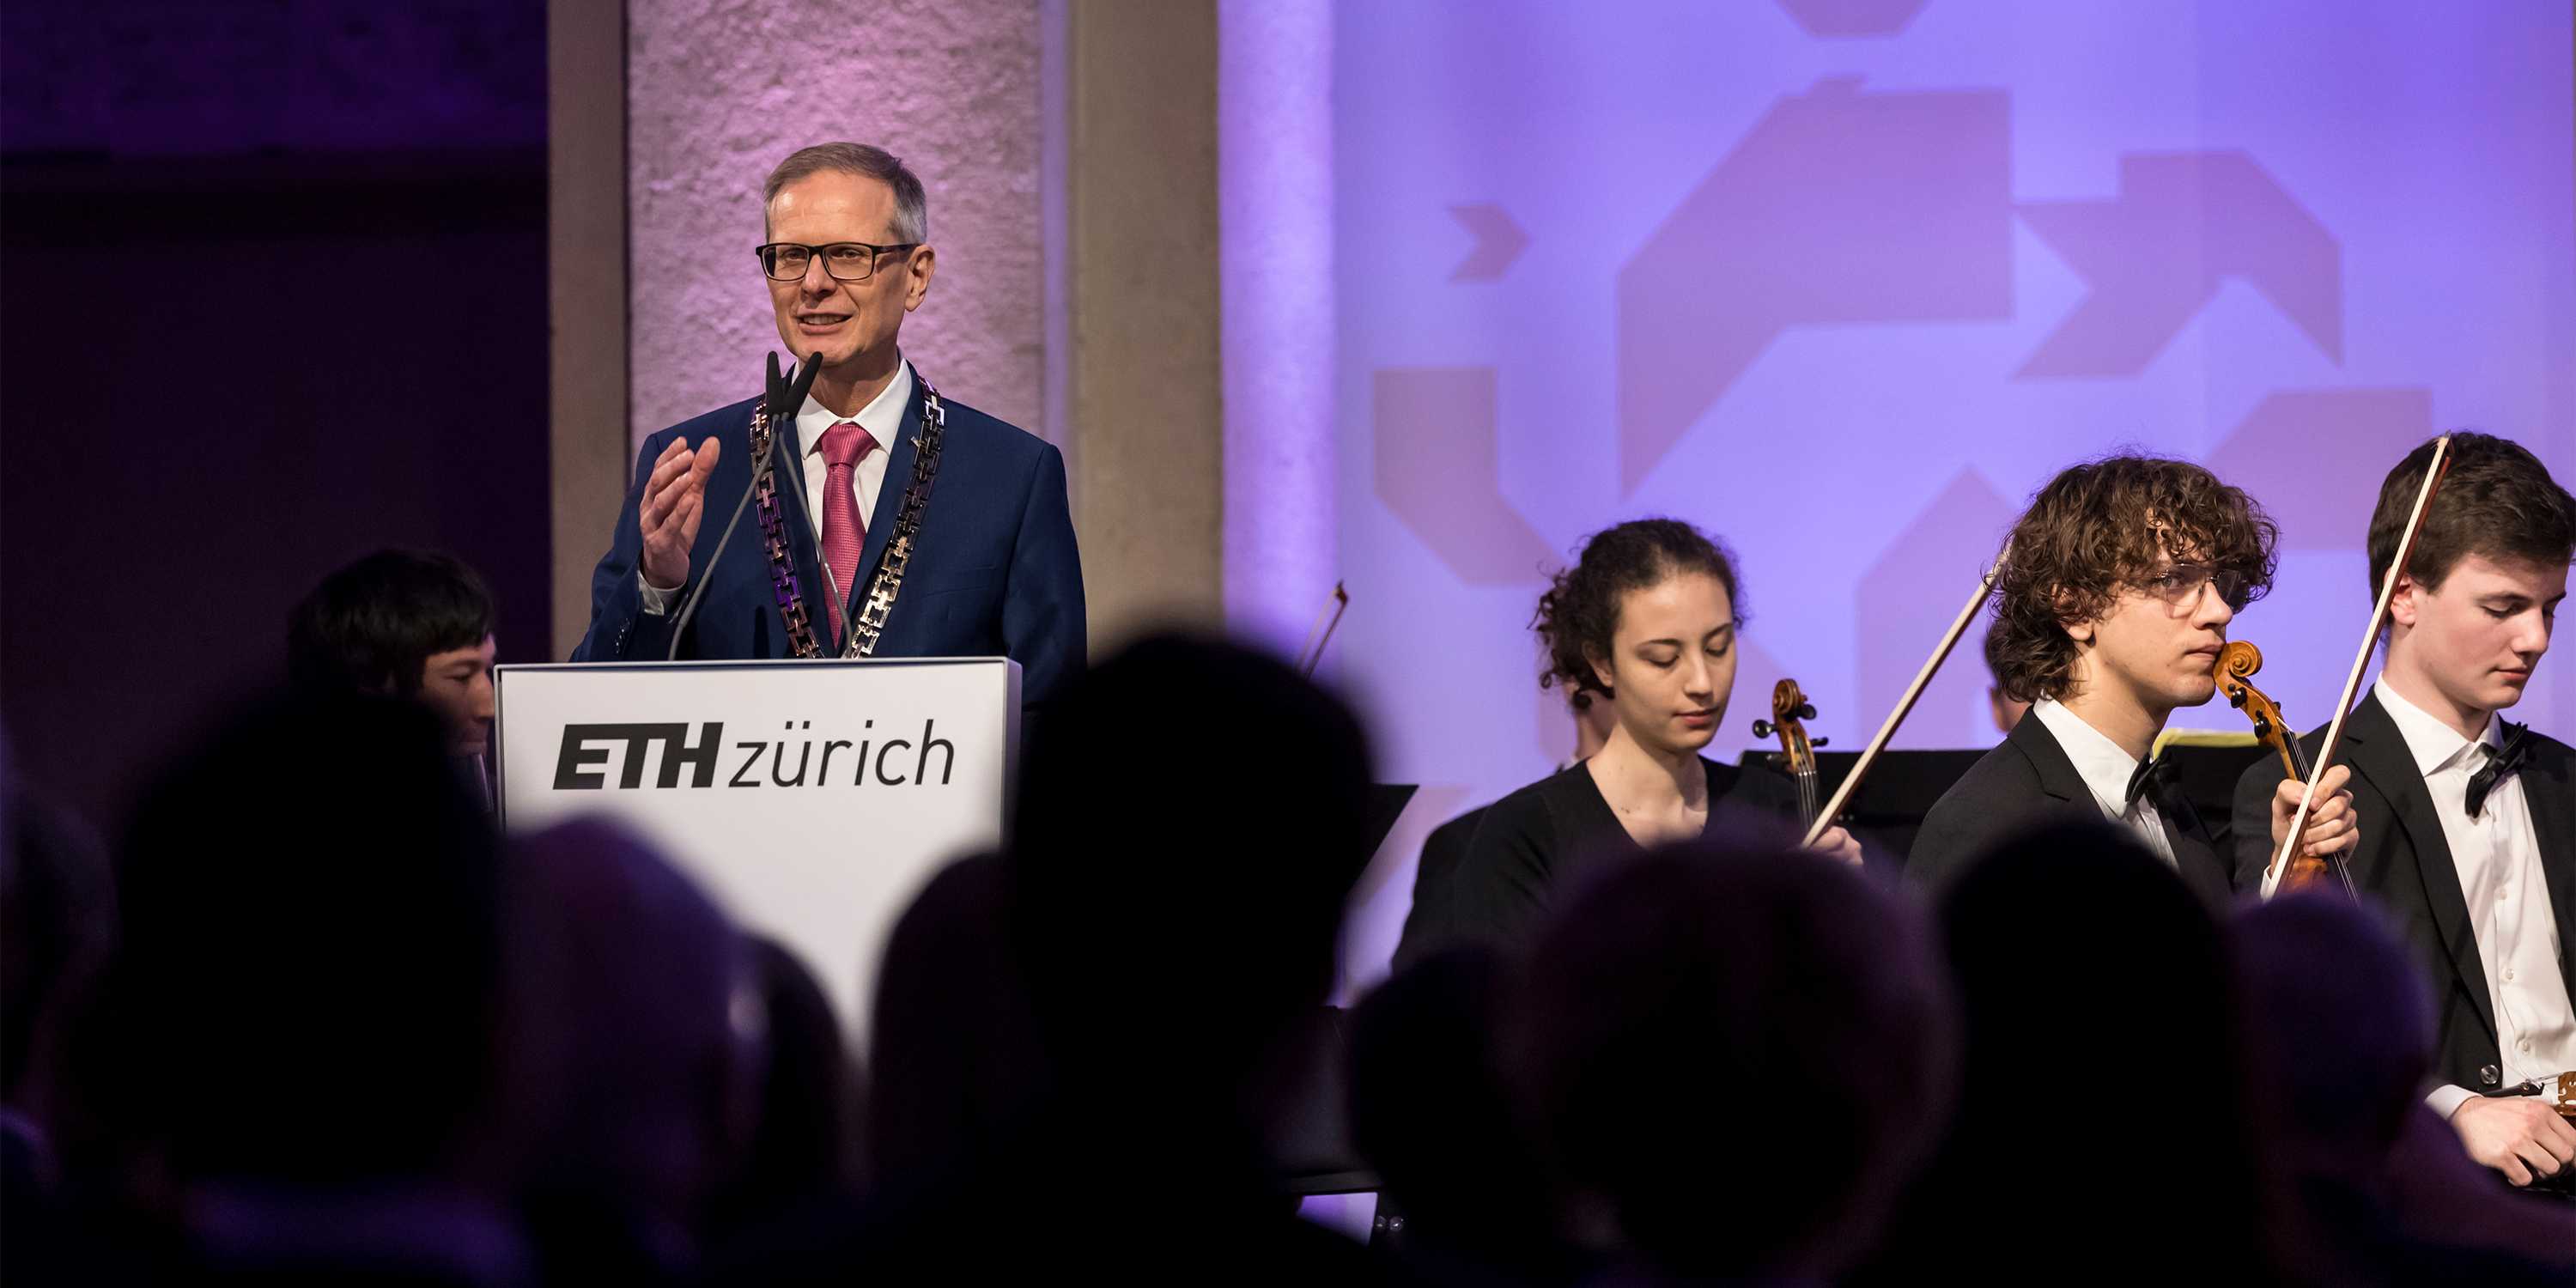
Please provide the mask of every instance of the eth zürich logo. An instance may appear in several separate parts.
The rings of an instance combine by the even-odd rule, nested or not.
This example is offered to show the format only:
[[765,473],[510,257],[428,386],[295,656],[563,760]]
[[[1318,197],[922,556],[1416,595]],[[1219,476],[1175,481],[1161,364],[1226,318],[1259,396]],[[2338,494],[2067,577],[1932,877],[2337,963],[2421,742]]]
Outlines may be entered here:
[[[918,742],[908,738],[873,739],[873,720],[864,721],[860,740],[816,739],[809,732],[812,721],[788,721],[782,739],[736,741],[730,749],[742,756],[734,774],[721,785],[731,788],[827,786],[832,783],[835,753],[855,748],[856,755],[844,761],[847,786],[864,786],[872,779],[883,786],[928,785],[927,770],[934,749],[942,754],[941,786],[950,783],[956,754],[953,742],[935,736],[935,719],[927,719]],[[700,722],[693,742],[687,722],[567,724],[563,731],[553,785],[555,790],[603,790],[611,787],[606,767],[612,746],[624,747],[616,788],[642,789],[647,761],[657,745],[661,748],[656,788],[716,788],[725,745],[723,721]],[[908,767],[893,758],[899,751],[912,752],[909,778],[888,772]],[[784,754],[792,745],[800,754],[792,776],[785,766]],[[770,758],[766,782],[759,771],[764,754]]]

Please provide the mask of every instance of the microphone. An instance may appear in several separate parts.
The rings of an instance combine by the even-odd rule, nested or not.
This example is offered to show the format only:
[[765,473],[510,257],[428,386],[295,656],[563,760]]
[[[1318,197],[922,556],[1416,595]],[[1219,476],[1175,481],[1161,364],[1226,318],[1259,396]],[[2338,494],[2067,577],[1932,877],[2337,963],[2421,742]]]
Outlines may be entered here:
[[[675,622],[665,661],[675,660],[678,649],[711,581],[711,572],[720,559],[761,480],[773,469],[777,444],[808,395],[822,365],[819,355],[810,356],[790,380],[782,374],[776,352],[768,354],[764,406],[770,414],[772,431],[767,449],[751,462],[750,478],[704,567],[697,570],[697,578]],[[805,511],[800,488],[790,488],[801,517]]]

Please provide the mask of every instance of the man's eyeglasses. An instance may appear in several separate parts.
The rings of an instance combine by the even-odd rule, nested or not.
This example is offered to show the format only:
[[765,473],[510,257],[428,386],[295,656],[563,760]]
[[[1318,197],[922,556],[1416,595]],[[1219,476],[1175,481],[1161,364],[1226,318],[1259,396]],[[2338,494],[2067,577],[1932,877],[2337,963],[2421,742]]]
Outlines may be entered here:
[[2213,587],[2231,611],[2241,611],[2249,601],[2247,576],[2240,571],[2194,563],[2176,563],[2159,575],[2143,583],[2140,589],[2147,595],[2163,602],[2177,615],[2189,612],[2198,604],[2203,587]]
[[854,242],[843,242],[820,246],[792,243],[770,243],[755,248],[764,272],[773,281],[799,281],[805,277],[814,258],[819,255],[829,276],[839,281],[860,282],[871,279],[879,254],[916,249],[921,243],[905,243],[882,245]]

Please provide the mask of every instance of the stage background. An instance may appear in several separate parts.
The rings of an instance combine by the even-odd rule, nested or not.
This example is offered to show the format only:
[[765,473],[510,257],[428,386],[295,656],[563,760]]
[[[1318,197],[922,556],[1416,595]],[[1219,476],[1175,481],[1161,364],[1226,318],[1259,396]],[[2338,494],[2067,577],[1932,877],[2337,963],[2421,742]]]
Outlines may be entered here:
[[542,661],[557,655],[548,634],[547,79],[544,8],[527,0],[449,0],[434,6],[346,0],[205,4],[168,0],[13,0],[0,8],[0,411],[7,460],[0,467],[0,712],[18,771],[113,835],[132,794],[207,716],[282,678],[286,613],[331,568],[386,544],[445,548],[479,568],[495,592],[500,661]]
[[[2031,489],[2064,464],[2126,445],[2200,458],[2262,498],[2286,529],[2278,590],[2240,619],[2294,720],[2322,720],[2369,606],[2359,539],[2374,484],[2404,447],[2444,427],[2514,435],[2576,479],[2576,134],[2566,2],[1751,0],[1706,4],[1261,0],[897,0],[862,15],[816,0],[710,5],[664,0],[199,6],[160,0],[23,0],[0,9],[6,584],[0,692],[20,765],[109,826],[136,774],[207,710],[275,672],[284,610],[326,568],[385,541],[449,546],[493,578],[505,661],[564,654],[639,432],[737,397],[771,343],[750,263],[759,175],[801,141],[871,137],[921,164],[946,255],[933,301],[908,329],[927,368],[958,398],[1018,418],[1068,451],[1098,648],[1155,620],[1218,621],[1291,650],[1336,576],[1354,603],[1324,670],[1367,710],[1388,778],[1425,785],[1354,908],[1343,993],[1382,974],[1429,826],[1543,773],[1571,744],[1557,695],[1539,691],[1527,620],[1544,578],[1588,532],[1638,514],[1676,514],[1719,532],[1741,556],[1752,624],[1718,755],[1740,755],[1772,680],[1795,674],[1839,746],[1875,727]],[[1988,742],[1973,636],[1899,745]],[[2520,714],[2562,735],[2576,730],[2576,660],[2545,665]]]
[[[2405,449],[2440,429],[2474,427],[2519,439],[2576,481],[2576,237],[2571,237],[2571,8],[2552,2],[2434,6],[2325,0],[2105,3],[1842,0],[1590,6],[1487,0],[1471,4],[1343,3],[1333,15],[1340,564],[1355,602],[1329,667],[1365,699],[1390,777],[1426,784],[1402,839],[1545,773],[1572,745],[1558,695],[1540,692],[1529,619],[1544,579],[1590,531],[1639,515],[1677,515],[1717,533],[1738,553],[1750,616],[1734,698],[1710,755],[1737,757],[1778,676],[1800,680],[1837,747],[1865,742],[1946,625],[2027,495],[2065,464],[2128,446],[2202,461],[2258,497],[2284,528],[2278,584],[2232,631],[2264,648],[2263,684],[2303,728],[2326,718],[2371,604],[2361,540],[2378,481]],[[1934,685],[1895,745],[1952,748],[1991,743],[1976,632]],[[1410,895],[1413,846],[1400,843],[1372,875],[1348,934],[1346,993],[1380,977]],[[2576,658],[2545,664],[2518,714],[2565,737],[2576,728]],[[2177,725],[2245,728],[2224,705],[2182,714]]]

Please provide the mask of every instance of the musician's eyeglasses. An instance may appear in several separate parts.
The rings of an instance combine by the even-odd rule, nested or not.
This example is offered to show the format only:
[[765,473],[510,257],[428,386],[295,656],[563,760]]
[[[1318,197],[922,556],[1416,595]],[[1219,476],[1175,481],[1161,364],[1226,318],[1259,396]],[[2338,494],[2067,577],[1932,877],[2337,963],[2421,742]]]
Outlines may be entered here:
[[800,281],[805,277],[814,258],[819,254],[830,278],[840,281],[863,282],[871,279],[878,256],[883,253],[906,251],[919,247],[920,243],[903,243],[882,245],[854,242],[844,242],[820,246],[791,243],[772,243],[756,247],[756,253],[767,276],[776,281]]
[[2247,576],[2240,571],[2194,563],[2176,563],[2161,574],[2145,582],[2140,588],[2146,594],[2163,602],[2177,615],[2188,613],[2198,604],[2203,587],[2214,587],[2220,598],[2232,612],[2242,610],[2250,600]]

